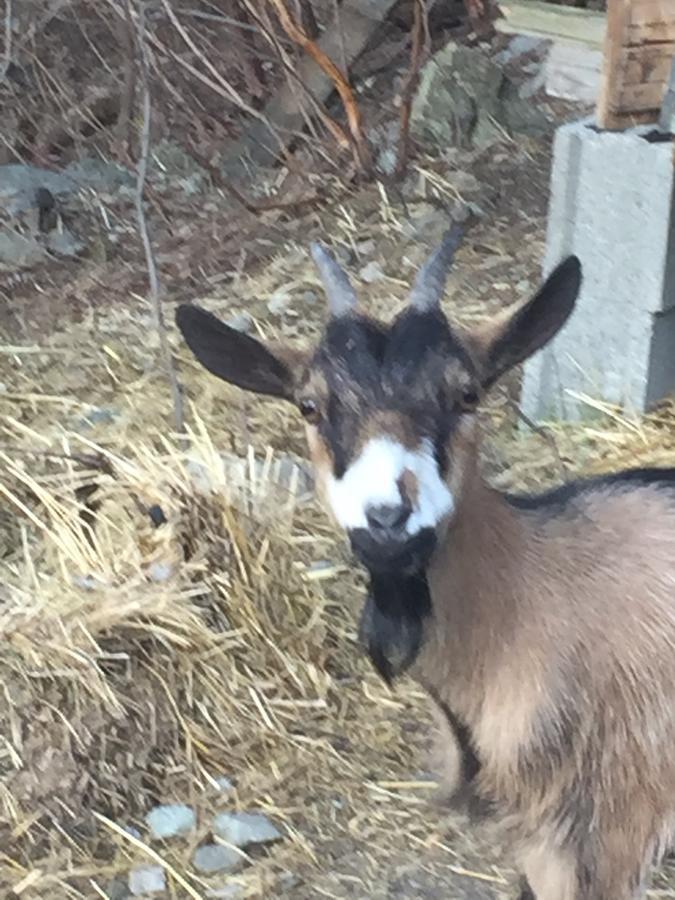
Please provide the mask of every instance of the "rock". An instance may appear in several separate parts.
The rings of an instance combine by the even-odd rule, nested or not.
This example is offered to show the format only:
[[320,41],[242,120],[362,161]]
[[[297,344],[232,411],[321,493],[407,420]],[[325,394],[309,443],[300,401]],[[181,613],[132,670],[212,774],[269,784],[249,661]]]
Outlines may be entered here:
[[379,262],[371,261],[364,266],[359,272],[359,278],[366,283],[374,283],[382,280],[385,278],[385,274]]
[[58,198],[77,192],[77,183],[66,173],[60,173],[27,165],[16,164],[0,165],[0,209],[11,215],[23,212],[30,208],[34,205],[36,191],[40,188],[45,188]]
[[151,832],[152,838],[163,839],[186,834],[193,830],[196,824],[196,816],[194,811],[191,807],[180,804],[168,804],[155,807],[146,815],[145,820]]
[[64,171],[64,175],[74,182],[78,188],[89,188],[102,193],[113,194],[122,187],[131,188],[135,186],[136,182],[135,175],[128,169],[120,165],[98,158],[86,157],[68,165]]
[[29,268],[47,259],[47,250],[34,236],[22,234],[12,230],[0,230],[0,269],[11,270]]
[[61,229],[50,232],[46,239],[46,246],[49,251],[55,255],[70,258],[75,256],[82,252],[85,245],[64,226]]
[[494,56],[495,63],[502,65],[518,60],[524,56],[532,54],[543,55],[546,53],[550,42],[542,38],[526,35],[514,35],[506,46]]
[[105,408],[93,408],[87,412],[84,416],[79,419],[75,427],[79,430],[87,430],[102,424],[112,424],[118,417],[116,410]]
[[316,303],[319,299],[319,295],[315,291],[311,290],[306,290],[302,295],[301,300],[304,305],[312,305]]
[[237,898],[242,897],[244,892],[242,887],[237,884],[228,884],[221,887],[211,888],[207,890],[206,897],[211,898],[217,898],[217,900],[237,900]]
[[242,855],[229,847],[219,844],[207,844],[198,847],[193,856],[193,864],[195,869],[203,874],[209,874],[226,871],[233,871],[241,865],[243,861]]
[[230,328],[243,333],[250,333],[253,329],[253,318],[249,313],[244,311],[234,315],[225,320],[225,322]]
[[517,130],[524,126],[527,131],[548,128],[548,120],[542,111],[518,96],[518,86],[510,82],[502,69],[486,51],[478,47],[469,47],[450,42],[431,59],[422,70],[420,83],[411,112],[411,125],[414,136],[442,148],[451,145],[468,146],[483,149],[503,138],[502,128]]
[[216,776],[214,780],[219,790],[225,793],[228,793],[232,791],[234,787],[232,781],[228,777],[224,776]]
[[142,865],[130,871],[128,881],[130,893],[134,896],[141,896],[163,892],[166,888],[166,876],[163,867],[155,865]]
[[244,848],[252,844],[259,844],[280,840],[283,836],[267,817],[261,814],[223,812],[215,816],[213,823],[213,830],[216,835],[232,846]]
[[147,573],[150,580],[156,583],[163,583],[169,580],[174,573],[174,567],[169,563],[161,561],[155,561],[148,568]]
[[429,204],[420,204],[415,210],[410,219],[404,222],[402,230],[404,236],[425,242],[430,245],[439,243],[442,237],[450,225],[452,220],[448,213]]
[[291,301],[291,297],[284,289],[280,289],[273,294],[267,304],[268,311],[273,315],[280,315],[287,311],[288,308]]
[[376,245],[374,240],[370,239],[356,244],[356,249],[359,254],[363,256],[368,256],[375,252]]
[[106,885],[106,895],[109,900],[128,900],[132,895],[130,891],[128,881],[119,878],[115,878]]

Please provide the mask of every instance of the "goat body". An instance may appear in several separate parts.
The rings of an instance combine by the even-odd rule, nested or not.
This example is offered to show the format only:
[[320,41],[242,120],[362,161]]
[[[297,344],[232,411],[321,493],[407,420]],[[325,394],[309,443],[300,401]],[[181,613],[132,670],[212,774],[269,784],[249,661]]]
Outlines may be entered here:
[[650,869],[671,840],[675,815],[675,470],[642,470],[570,485],[536,497],[503,496],[483,483],[478,472],[476,404],[502,374],[544,345],[566,322],[581,286],[581,263],[573,256],[561,262],[530,301],[469,332],[451,327],[440,308],[445,276],[460,239],[454,228],[416,277],[409,307],[387,326],[358,313],[349,279],[324,248],[312,251],[326,285],[332,315],[320,345],[309,355],[269,348],[190,305],[178,309],[178,324],[195,355],[212,373],[242,388],[295,403],[304,417],[318,485],[372,579],[361,622],[361,636],[374,665],[387,681],[408,670],[431,694],[442,730],[439,746],[447,793],[508,836],[525,877],[522,900],[637,900],[644,897]]

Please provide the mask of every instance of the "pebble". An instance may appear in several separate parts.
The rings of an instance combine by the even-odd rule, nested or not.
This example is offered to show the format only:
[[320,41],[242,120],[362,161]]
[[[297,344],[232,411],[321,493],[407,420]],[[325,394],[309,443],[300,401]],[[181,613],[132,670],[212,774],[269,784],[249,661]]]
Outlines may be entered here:
[[228,793],[233,790],[233,783],[228,777],[224,776],[216,776],[214,780],[220,791]]
[[240,866],[243,860],[242,856],[234,850],[229,847],[218,844],[207,844],[199,847],[195,852],[193,858],[193,864],[196,870],[203,874],[209,874],[217,872],[231,871]]
[[231,328],[242,333],[248,333],[252,331],[253,327],[253,317],[247,312],[240,312],[227,319],[225,323]]
[[385,278],[385,274],[380,264],[375,261],[371,261],[362,268],[359,273],[360,279],[366,283],[372,283],[383,280]]
[[290,295],[283,290],[279,290],[273,294],[267,304],[268,311],[275,316],[286,312],[291,300]]
[[280,839],[282,835],[267,817],[261,814],[223,812],[215,816],[213,823],[213,830],[216,835],[232,846],[243,848],[249,845],[265,843]]
[[168,581],[174,573],[174,569],[172,565],[166,562],[156,561],[151,564],[148,569],[148,575],[151,581],[158,583],[162,583]]
[[180,804],[168,804],[155,807],[146,815],[145,820],[151,832],[152,837],[157,839],[168,838],[189,833],[196,826],[196,815],[190,807]]
[[128,881],[130,891],[133,896],[140,896],[162,892],[166,889],[166,878],[165,871],[161,866],[145,865],[136,868],[130,871]]
[[243,888],[237,884],[229,884],[224,886],[215,888],[211,888],[207,890],[206,895],[209,898],[217,898],[217,900],[235,900],[243,895]]

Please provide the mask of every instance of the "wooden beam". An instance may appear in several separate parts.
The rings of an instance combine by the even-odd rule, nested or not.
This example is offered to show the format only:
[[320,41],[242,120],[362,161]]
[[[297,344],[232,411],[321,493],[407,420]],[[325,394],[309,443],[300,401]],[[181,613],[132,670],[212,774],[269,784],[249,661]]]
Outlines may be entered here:
[[597,110],[598,126],[607,129],[620,129],[642,122],[657,122],[669,75],[671,62],[675,54],[675,0],[608,0],[607,23],[604,46],[604,56]]

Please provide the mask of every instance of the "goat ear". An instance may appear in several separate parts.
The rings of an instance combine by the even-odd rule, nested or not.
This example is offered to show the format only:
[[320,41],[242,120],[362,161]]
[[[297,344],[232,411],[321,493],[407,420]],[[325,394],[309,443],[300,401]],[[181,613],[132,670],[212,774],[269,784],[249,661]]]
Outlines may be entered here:
[[260,394],[291,400],[293,396],[294,380],[292,370],[280,353],[273,352],[257,340],[228,326],[211,313],[192,305],[185,304],[178,307],[176,314],[176,323],[188,346],[200,363],[211,373],[237,387]]
[[469,343],[477,355],[483,374],[483,387],[488,388],[508,370],[525,360],[551,340],[566,322],[573,310],[581,287],[582,275],[581,263],[576,256],[569,256],[554,269],[534,296],[524,305],[515,310],[507,310],[501,315],[472,331],[468,336]]

